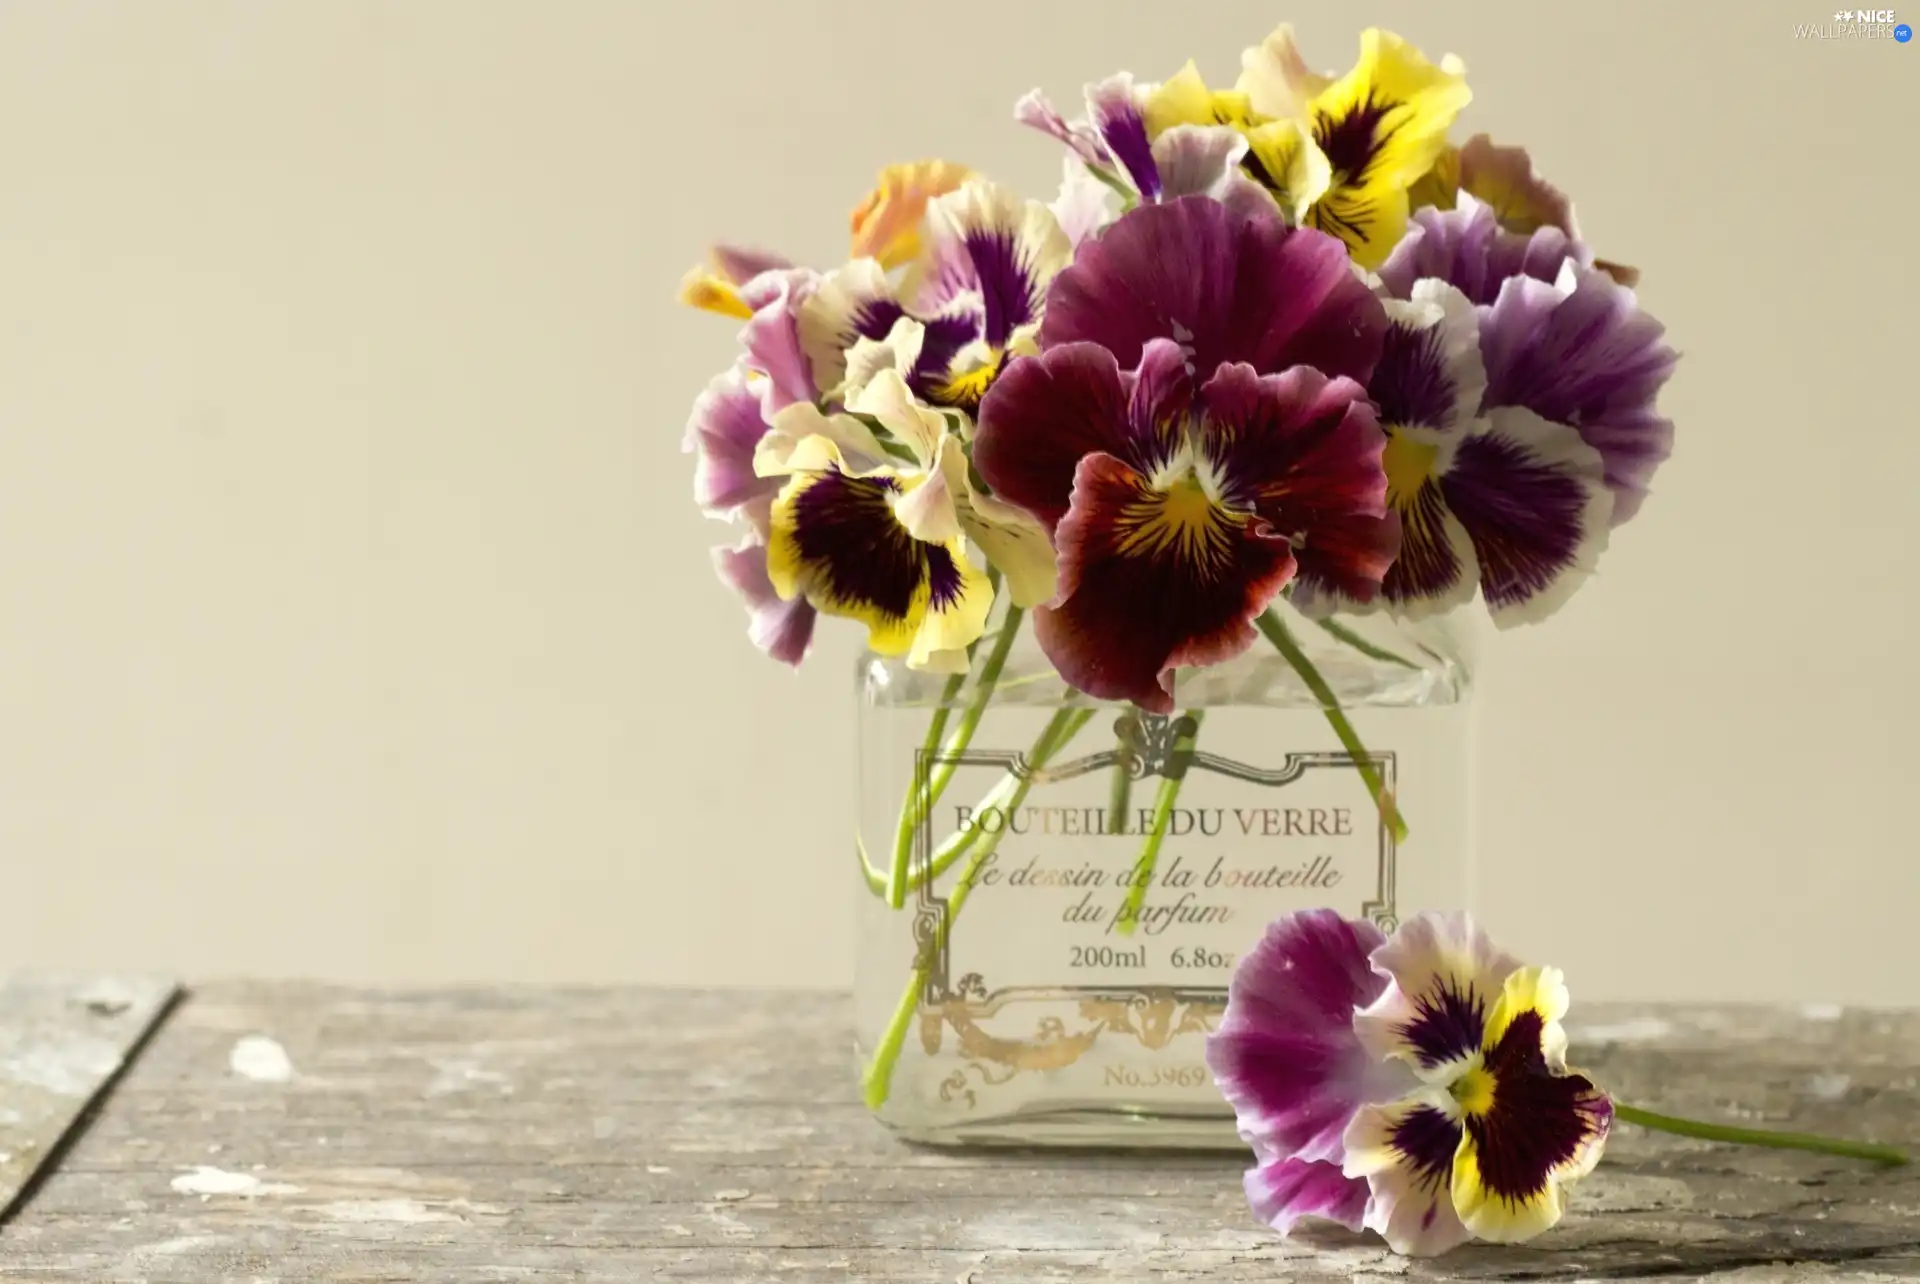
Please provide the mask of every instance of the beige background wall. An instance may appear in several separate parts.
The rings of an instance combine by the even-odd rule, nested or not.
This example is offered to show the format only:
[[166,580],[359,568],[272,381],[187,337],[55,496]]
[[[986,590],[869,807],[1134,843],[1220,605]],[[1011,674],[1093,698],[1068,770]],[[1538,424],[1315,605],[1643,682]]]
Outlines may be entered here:
[[710,570],[679,441],[689,400],[730,355],[730,325],[674,309],[675,280],[713,233],[835,261],[848,209],[883,162],[945,154],[1040,192],[1058,178],[1055,149],[1009,123],[1012,100],[1037,83],[1065,99],[1113,68],[1161,76],[1191,53],[1226,77],[1241,46],[1290,15],[1319,63],[1344,65],[1368,19],[1467,58],[1477,98],[1466,124],[1530,144],[1612,256],[1645,268],[1644,296],[1688,355],[1669,397],[1681,444],[1644,516],[1618,536],[1599,580],[1549,625],[1493,644],[1484,693],[1486,911],[1518,949],[1563,963],[1583,995],[1920,1000],[1917,514],[1913,122],[1920,119],[1920,47],[1795,41],[1791,24],[1831,19],[1818,0],[1705,3],[1207,4],[985,0],[950,8],[914,0],[90,2],[0,4],[0,963],[148,965],[206,974],[840,984],[850,965],[847,852],[853,631],[836,627],[799,677],[760,660]]

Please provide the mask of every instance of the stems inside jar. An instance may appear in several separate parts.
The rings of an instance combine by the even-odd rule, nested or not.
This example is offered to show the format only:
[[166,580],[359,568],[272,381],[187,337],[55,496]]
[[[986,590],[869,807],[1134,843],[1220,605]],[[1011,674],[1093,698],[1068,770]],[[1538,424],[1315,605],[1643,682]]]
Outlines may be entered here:
[[[906,1034],[919,1004],[935,959],[939,956],[953,923],[969,897],[979,871],[998,846],[1008,829],[1004,827],[981,835],[947,899],[946,911],[937,935],[923,943],[902,995],[862,1077],[863,1098],[870,1109],[878,1110],[890,1096],[892,1075],[902,1050]],[[1069,708],[1056,711],[1026,756],[1030,773],[1039,771],[1078,734],[1095,713],[1090,708]],[[1020,778],[1008,795],[1007,808],[1019,807],[1034,782],[1031,774]],[[961,846],[949,862],[969,847]]]
[[1406,842],[1409,832],[1390,791],[1386,787],[1371,757],[1345,713],[1335,693],[1275,610],[1271,608],[1255,621],[1260,630],[1288,662],[1321,705],[1324,715],[1353,762],[1375,803],[1382,821],[1386,824],[1397,842]]

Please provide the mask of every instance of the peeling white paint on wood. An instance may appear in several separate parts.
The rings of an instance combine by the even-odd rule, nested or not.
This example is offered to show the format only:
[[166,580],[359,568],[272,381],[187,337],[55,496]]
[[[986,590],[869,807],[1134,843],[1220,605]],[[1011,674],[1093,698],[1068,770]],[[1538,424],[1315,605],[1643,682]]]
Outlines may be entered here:
[[236,1042],[229,1056],[229,1067],[235,1075],[259,1083],[288,1083],[294,1076],[294,1069],[290,1058],[281,1044],[272,1038],[264,1035],[247,1035]]
[[233,1172],[210,1166],[195,1166],[192,1170],[174,1178],[169,1185],[177,1193],[203,1196],[269,1196],[302,1194],[302,1187],[286,1183],[268,1182],[251,1173]]

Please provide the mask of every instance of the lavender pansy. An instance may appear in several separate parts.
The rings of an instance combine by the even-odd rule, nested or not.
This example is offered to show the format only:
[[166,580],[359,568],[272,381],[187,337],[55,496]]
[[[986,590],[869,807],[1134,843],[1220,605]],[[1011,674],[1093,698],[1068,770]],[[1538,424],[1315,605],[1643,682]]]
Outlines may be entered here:
[[769,429],[765,404],[747,367],[738,363],[713,380],[695,401],[683,441],[683,450],[695,454],[694,491],[696,504],[708,515],[725,521],[743,516],[763,529],[766,511],[779,488],[779,482],[762,477],[755,471],[754,456]]
[[[1400,518],[1403,544],[1372,606],[1412,619],[1448,611],[1482,593],[1496,623],[1505,626],[1543,618],[1559,607],[1590,573],[1606,541],[1611,503],[1599,457],[1574,430],[1517,407],[1483,411],[1487,381],[1480,354],[1479,313],[1463,294],[1437,279],[1416,283],[1411,300],[1388,302],[1390,323],[1381,357],[1368,384],[1388,439],[1383,457],[1390,507]],[[1369,609],[1307,573],[1293,599],[1308,613]]]
[[1105,149],[1096,131],[1086,122],[1069,123],[1040,89],[1034,89],[1019,99],[1014,110],[1014,119],[1019,123],[1035,129],[1067,145],[1078,160],[1087,165],[1104,166],[1107,158]]
[[1672,452],[1674,424],[1656,409],[1657,396],[1676,366],[1678,355],[1664,340],[1664,326],[1639,308],[1634,292],[1601,269],[1568,260],[1551,282],[1524,276],[1509,279],[1482,315],[1481,350],[1487,373],[1487,406],[1520,408],[1551,421],[1571,425],[1599,455],[1614,498],[1612,520],[1616,525],[1637,514],[1655,470]]
[[1554,281],[1565,263],[1591,264],[1591,252],[1562,229],[1548,224],[1525,233],[1503,229],[1492,207],[1463,192],[1452,209],[1427,208],[1414,213],[1406,235],[1378,271],[1380,281],[1395,297],[1408,298],[1415,281],[1431,278],[1441,280],[1461,291],[1475,304],[1491,304],[1508,278],[1525,275],[1546,282]]
[[768,548],[758,532],[749,534],[736,546],[722,546],[712,549],[717,575],[739,595],[749,614],[749,640],[773,659],[795,666],[799,665],[809,650],[817,611],[805,598],[782,599],[768,575]]

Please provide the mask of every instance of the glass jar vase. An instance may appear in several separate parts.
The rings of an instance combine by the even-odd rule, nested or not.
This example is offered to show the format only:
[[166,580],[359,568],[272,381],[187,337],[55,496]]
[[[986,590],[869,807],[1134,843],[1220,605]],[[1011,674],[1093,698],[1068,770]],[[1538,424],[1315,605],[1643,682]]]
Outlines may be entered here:
[[1411,626],[1379,615],[1312,623],[1281,602],[1262,621],[1263,638],[1235,662],[1179,672],[1171,715],[1090,699],[1057,676],[1020,613],[1002,606],[963,675],[928,674],[871,654],[859,666],[857,1041],[865,1100],[880,1121],[909,1139],[929,1143],[1209,1148],[1236,1145],[1233,1119],[1204,1064],[1204,1039],[1220,1017],[1235,961],[1278,915],[1322,905],[1390,927],[1416,910],[1471,908],[1470,641],[1454,617]]

